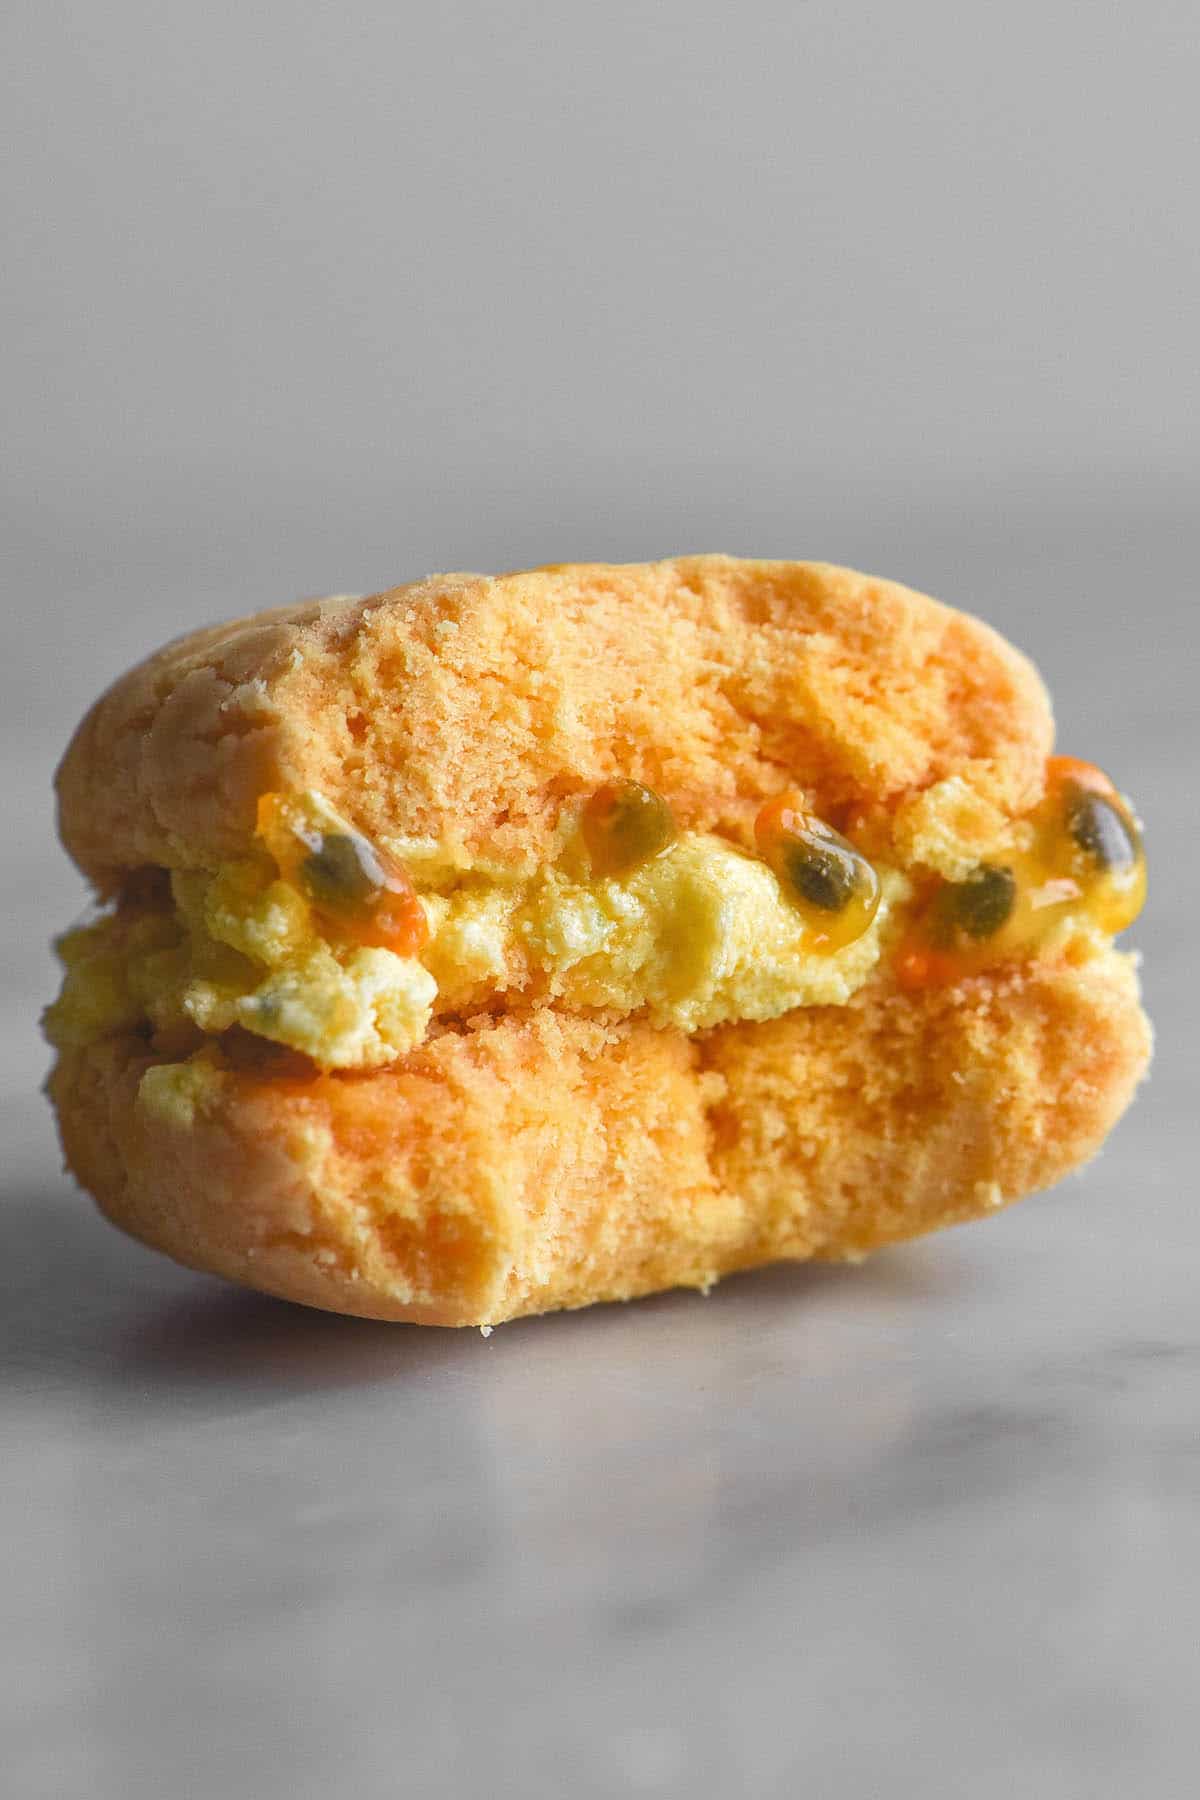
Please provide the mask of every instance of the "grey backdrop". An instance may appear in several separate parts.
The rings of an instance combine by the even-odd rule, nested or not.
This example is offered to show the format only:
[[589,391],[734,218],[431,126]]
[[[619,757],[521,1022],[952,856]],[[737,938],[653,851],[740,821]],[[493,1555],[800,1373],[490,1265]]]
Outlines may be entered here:
[[[1195,1143],[1198,442],[1197,26],[1194,5],[704,4],[187,5],[9,0],[4,23],[5,244],[4,979],[0,1399],[5,1411],[0,1742],[19,1796],[614,1794],[1174,1795],[1194,1791],[1198,1518]],[[830,557],[903,578],[986,615],[1039,658],[1056,695],[1064,746],[1105,763],[1139,798],[1150,829],[1153,898],[1138,932],[1160,1044],[1156,1076],[1104,1158],[1082,1181],[982,1228],[883,1257],[858,1276],[789,1271],[734,1282],[719,1293],[457,1337],[355,1325],[229,1294],[117,1239],[64,1183],[37,1086],[46,1062],[34,1019],[54,980],[45,940],[83,898],[52,840],[48,777],[69,730],[98,687],[159,641],[195,623],[311,592],[373,589],[432,569],[696,550]]]

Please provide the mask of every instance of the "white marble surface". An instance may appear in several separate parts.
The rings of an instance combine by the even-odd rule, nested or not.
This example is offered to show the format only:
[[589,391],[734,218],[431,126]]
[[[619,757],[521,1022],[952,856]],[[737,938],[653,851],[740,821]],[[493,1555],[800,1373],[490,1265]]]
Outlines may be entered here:
[[[6,1795],[111,1800],[423,1795],[955,1796],[1078,1800],[1194,1794],[1200,1754],[1195,1702],[1200,1574],[1200,1327],[1198,1323],[1193,898],[1197,888],[1194,519],[1115,506],[1111,519],[1037,521],[924,545],[930,582],[947,592],[974,565],[974,603],[1037,652],[1056,689],[1065,743],[1107,762],[1139,797],[1149,825],[1153,896],[1139,932],[1160,1042],[1156,1074],[1098,1164],[1060,1189],[989,1222],[881,1256],[858,1270],[783,1269],[732,1280],[720,1290],[460,1335],[341,1321],[230,1290],[123,1241],[60,1177],[47,1116],[25,1089],[38,1058],[28,1017],[13,1017],[6,1039],[5,1183],[0,1211],[3,1631],[0,1724]],[[9,893],[11,991],[26,1015],[49,978],[40,939],[73,894],[32,788],[22,803],[29,857]]]

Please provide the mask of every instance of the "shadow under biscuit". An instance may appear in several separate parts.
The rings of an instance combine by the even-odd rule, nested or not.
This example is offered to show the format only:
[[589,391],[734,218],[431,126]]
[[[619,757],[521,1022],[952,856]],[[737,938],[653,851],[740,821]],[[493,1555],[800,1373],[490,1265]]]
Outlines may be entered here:
[[919,1248],[885,1251],[861,1265],[782,1264],[729,1276],[706,1296],[687,1289],[507,1323],[485,1341],[475,1329],[440,1329],[343,1317],[265,1296],[183,1268],[119,1233],[66,1181],[49,1179],[0,1192],[0,1394],[34,1404],[47,1396],[127,1398],[141,1392],[171,1392],[184,1404],[270,1403],[304,1393],[420,1379],[436,1369],[479,1369],[479,1359],[509,1346],[524,1356],[578,1350],[581,1334],[590,1350],[624,1357],[627,1334],[658,1341],[665,1330],[689,1343],[763,1327],[802,1310],[834,1304],[860,1316],[874,1308],[917,1308],[959,1288],[966,1275],[960,1259]]
[[426,1331],[336,1316],[250,1292],[178,1266],[113,1229],[84,1198],[62,1182],[47,1181],[0,1193],[0,1392],[14,1402],[44,1403],[47,1398],[114,1397],[168,1388],[184,1399],[220,1392],[223,1397],[268,1399],[330,1387],[403,1379],[475,1347],[477,1334]]

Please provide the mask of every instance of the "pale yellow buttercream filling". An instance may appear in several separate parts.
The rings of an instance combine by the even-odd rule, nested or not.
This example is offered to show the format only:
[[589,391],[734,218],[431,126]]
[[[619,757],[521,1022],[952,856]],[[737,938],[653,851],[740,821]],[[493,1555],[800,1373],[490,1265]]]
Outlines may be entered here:
[[653,1023],[691,1032],[733,1020],[767,1020],[799,1006],[844,1004],[877,965],[892,911],[907,893],[904,876],[882,870],[883,902],[869,930],[833,955],[816,948],[811,926],[767,865],[713,834],[684,833],[665,853],[631,873],[595,882],[564,864],[517,877],[467,868],[420,895],[429,923],[429,940],[418,957],[331,941],[303,896],[259,859],[226,864],[214,873],[176,873],[171,882],[172,905],[131,919],[112,915],[68,934],[58,946],[67,969],[62,994],[47,1016],[48,1033],[58,1046],[86,1043],[148,1022],[160,1034],[188,1027],[211,1036],[235,1027],[303,1053],[325,1069],[384,1066],[422,1042],[434,1014],[476,1011],[501,995],[549,1000],[569,1009],[647,1015]]

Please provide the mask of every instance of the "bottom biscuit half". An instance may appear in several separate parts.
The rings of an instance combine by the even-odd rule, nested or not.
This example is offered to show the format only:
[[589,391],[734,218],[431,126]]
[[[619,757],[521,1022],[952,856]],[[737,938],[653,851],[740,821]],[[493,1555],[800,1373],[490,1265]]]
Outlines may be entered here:
[[724,1274],[777,1259],[846,1258],[988,1212],[1055,1181],[1094,1153],[1130,1098],[1151,1050],[1132,959],[1109,950],[1083,961],[1036,962],[913,996],[876,985],[843,1007],[802,1008],[768,1024],[732,1024],[695,1037],[634,1022],[612,1027],[548,1009],[444,1032],[399,1064],[375,1073],[319,1075],[244,1064],[214,1045],[186,1063],[163,1063],[133,1036],[62,1053],[50,1080],[69,1166],[114,1223],[181,1262],[311,1306],[365,1316],[463,1327],[681,1286],[707,1287]]

